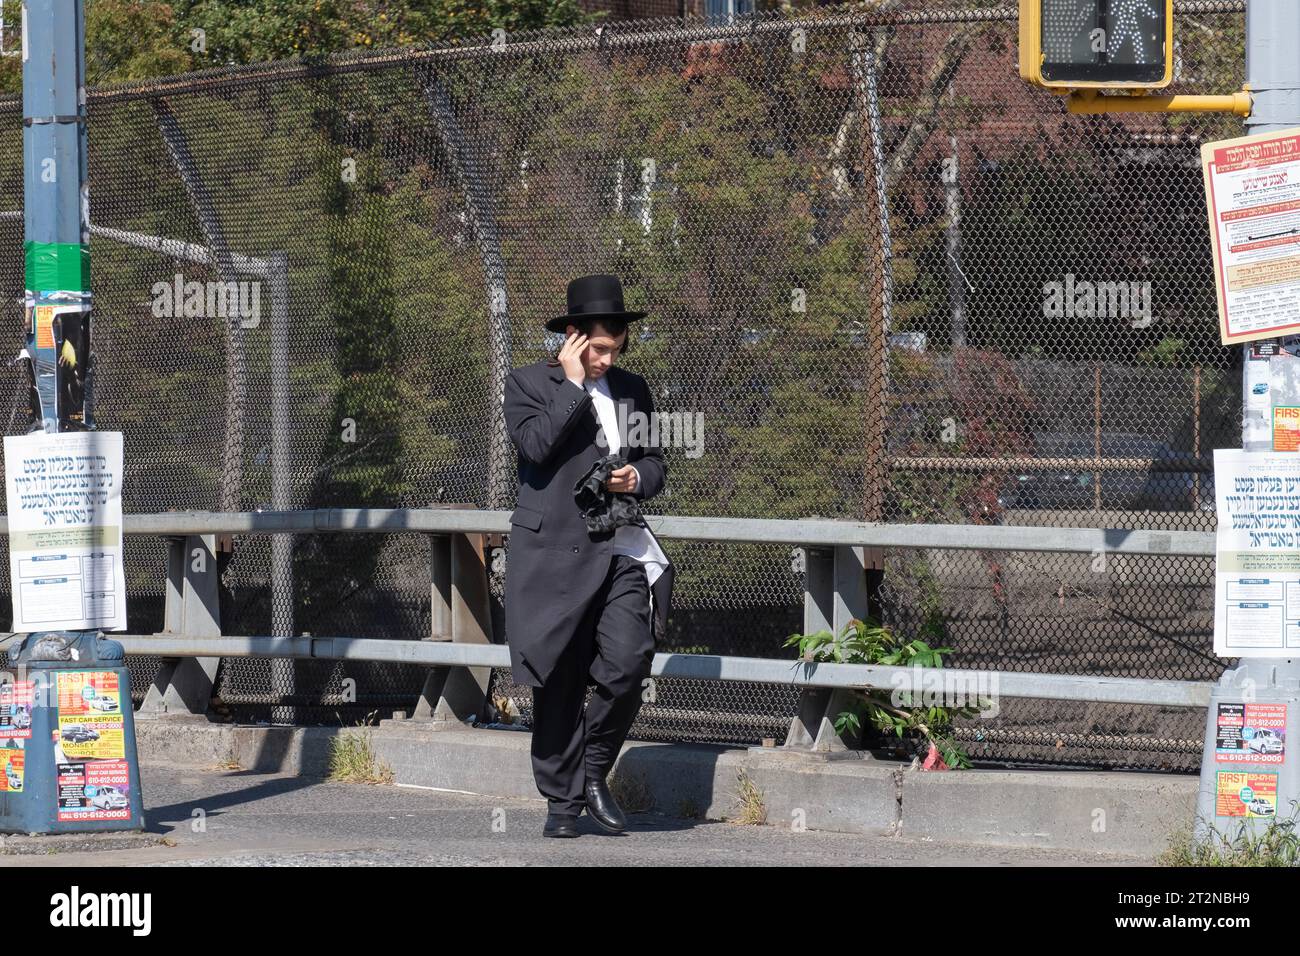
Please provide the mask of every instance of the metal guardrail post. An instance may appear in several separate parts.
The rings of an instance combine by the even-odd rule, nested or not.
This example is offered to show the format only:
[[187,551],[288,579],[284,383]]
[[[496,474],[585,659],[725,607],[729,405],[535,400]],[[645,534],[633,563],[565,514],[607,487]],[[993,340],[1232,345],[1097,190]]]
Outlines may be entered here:
[[[168,566],[163,636],[178,635],[212,637],[221,635],[219,603],[219,582],[215,535],[168,536]],[[183,714],[202,716],[208,712],[220,659],[215,657],[164,658],[160,670],[137,712],[138,719]]]
[[[430,640],[477,644],[492,644],[491,600],[484,554],[484,535],[476,533],[430,536],[430,558],[432,611]],[[435,666],[430,669],[412,719],[462,723],[474,717],[484,718],[491,675],[490,667]]]
[[[827,630],[837,633],[852,619],[866,618],[868,611],[868,589],[864,547],[838,546],[833,548],[813,547],[805,548],[805,579],[804,634]],[[826,754],[856,749],[860,744],[860,736],[849,731],[842,735],[835,731],[834,720],[839,713],[850,708],[854,697],[853,691],[841,688],[814,688],[801,690],[797,711],[782,749],[789,752]]]
[[431,633],[428,640],[439,641],[452,641],[452,592],[451,588],[452,542],[453,534],[433,534],[428,536],[430,549],[431,605]]

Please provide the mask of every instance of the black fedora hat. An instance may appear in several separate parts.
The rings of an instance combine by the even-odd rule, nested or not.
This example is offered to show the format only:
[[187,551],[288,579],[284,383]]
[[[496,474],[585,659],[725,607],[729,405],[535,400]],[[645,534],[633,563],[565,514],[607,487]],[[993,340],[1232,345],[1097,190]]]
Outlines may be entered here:
[[616,276],[604,274],[580,276],[569,283],[567,289],[567,314],[547,320],[546,327],[549,331],[563,333],[567,324],[586,319],[618,319],[630,322],[644,317],[649,313],[642,311],[629,311],[624,308],[623,290],[620,281]]

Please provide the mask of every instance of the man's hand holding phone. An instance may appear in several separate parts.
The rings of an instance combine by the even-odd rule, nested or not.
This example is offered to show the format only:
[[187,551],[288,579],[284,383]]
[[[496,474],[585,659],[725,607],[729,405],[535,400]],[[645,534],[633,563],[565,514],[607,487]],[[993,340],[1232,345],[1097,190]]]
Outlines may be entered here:
[[564,370],[565,376],[579,386],[583,386],[586,375],[582,359],[583,354],[588,342],[588,336],[576,331],[568,336],[558,355],[558,359]]

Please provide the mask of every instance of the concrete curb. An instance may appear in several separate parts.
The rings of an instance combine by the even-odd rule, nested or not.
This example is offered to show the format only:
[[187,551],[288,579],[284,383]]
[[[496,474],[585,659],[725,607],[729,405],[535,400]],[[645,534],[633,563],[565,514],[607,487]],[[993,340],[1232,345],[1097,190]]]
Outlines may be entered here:
[[31,835],[0,835],[0,857],[15,856],[47,856],[63,853],[99,852],[167,845],[167,838],[159,834],[115,831],[69,834],[62,833]]
[[[633,741],[626,743],[610,782],[626,811],[651,810],[689,819],[739,819],[747,809],[741,791],[750,791],[749,809],[770,825],[992,846],[1028,847],[1152,857],[1166,848],[1171,831],[1192,822],[1198,785],[1196,776],[1135,773],[983,770],[929,773],[858,754],[804,755],[769,749]],[[393,769],[396,784],[540,801],[530,766],[530,733],[393,719],[368,730],[376,757]],[[331,739],[356,728],[251,727],[210,723],[204,718],[169,717],[136,720],[138,744],[142,763],[208,767],[227,766],[257,771],[327,776]]]
[[272,727],[214,723],[202,717],[174,716],[159,718],[143,718],[137,715],[135,723],[138,749],[142,763],[200,767],[233,767],[260,772],[288,773],[306,776],[327,776],[329,772],[330,741],[343,732],[343,728],[317,727]]
[[1036,847],[1155,856],[1168,847],[1170,835],[1181,825],[1191,826],[1200,781],[1197,776],[1131,772],[982,770],[936,773],[909,769],[903,772],[903,835],[914,838],[1013,847]]

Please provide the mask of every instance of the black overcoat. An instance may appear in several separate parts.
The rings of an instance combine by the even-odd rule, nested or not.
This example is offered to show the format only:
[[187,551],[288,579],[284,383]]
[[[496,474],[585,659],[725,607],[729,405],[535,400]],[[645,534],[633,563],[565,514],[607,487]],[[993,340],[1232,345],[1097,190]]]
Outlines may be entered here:
[[[563,368],[542,360],[510,371],[504,387],[504,419],[518,454],[518,500],[511,519],[505,585],[505,624],[514,682],[541,687],[579,625],[585,608],[604,580],[612,557],[614,532],[589,533],[574,495],[574,487],[596,460],[611,450],[596,441],[600,429],[590,393],[565,377]],[[619,423],[621,451],[640,474],[634,498],[651,499],[663,489],[667,475],[662,449],[655,443],[628,448],[625,423],[632,412],[643,412],[653,421],[653,397],[644,377],[612,365],[605,373]],[[670,564],[652,586],[657,631],[664,632],[670,605],[674,569]]]

